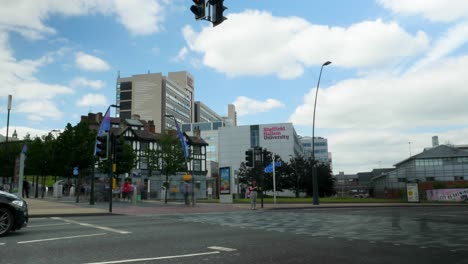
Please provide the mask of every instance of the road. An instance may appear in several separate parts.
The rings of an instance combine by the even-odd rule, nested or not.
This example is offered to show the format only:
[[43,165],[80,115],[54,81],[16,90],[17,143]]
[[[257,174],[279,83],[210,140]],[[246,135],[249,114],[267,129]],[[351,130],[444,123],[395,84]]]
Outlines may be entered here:
[[205,263],[400,263],[468,263],[468,207],[463,207],[432,208],[386,208],[263,210],[236,212],[179,214],[165,215],[124,215],[63,218],[59,217],[31,219],[29,227],[0,239],[0,263]]

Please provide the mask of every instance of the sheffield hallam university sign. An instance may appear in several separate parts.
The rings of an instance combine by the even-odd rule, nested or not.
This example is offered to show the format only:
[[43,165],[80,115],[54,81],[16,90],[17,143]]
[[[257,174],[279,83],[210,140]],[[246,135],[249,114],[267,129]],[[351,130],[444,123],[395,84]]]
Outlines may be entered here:
[[286,132],[286,127],[282,126],[276,126],[272,127],[264,127],[263,130],[263,134],[264,140],[283,140],[281,139],[289,140],[289,136]]

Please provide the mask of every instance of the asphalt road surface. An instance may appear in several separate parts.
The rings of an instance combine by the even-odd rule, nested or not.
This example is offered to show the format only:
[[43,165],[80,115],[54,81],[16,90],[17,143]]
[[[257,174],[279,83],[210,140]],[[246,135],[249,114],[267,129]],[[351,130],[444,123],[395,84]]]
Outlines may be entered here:
[[412,263],[442,263],[447,264],[468,263],[468,207],[380,208],[278,210],[188,214],[124,216],[109,216],[31,219],[29,227],[0,238],[0,263],[136,263],[302,263],[323,263],[327,264],[342,263]]

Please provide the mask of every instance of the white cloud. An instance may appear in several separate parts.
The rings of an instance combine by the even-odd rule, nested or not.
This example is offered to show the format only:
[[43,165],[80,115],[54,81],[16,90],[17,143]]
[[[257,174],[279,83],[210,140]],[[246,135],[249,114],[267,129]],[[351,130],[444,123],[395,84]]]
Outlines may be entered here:
[[133,34],[138,35],[145,35],[155,33],[160,31],[162,22],[164,21],[164,6],[155,0],[134,0],[130,1],[122,0],[102,0],[98,1],[78,0],[61,1],[53,0],[30,1],[28,0],[17,0],[13,1],[3,1],[0,11],[0,30],[4,29],[17,32],[28,38],[35,39],[42,38],[46,34],[52,34],[57,33],[55,29],[46,25],[45,22],[51,15],[76,16],[92,15],[97,13],[107,15],[116,15],[118,21],[128,30]]
[[[468,65],[468,56],[457,58],[452,58],[416,71],[396,76],[365,77],[361,78],[344,80],[330,87],[324,87],[319,90],[316,120],[316,126],[324,128],[412,128],[436,126],[444,126],[464,124],[468,123],[468,111],[465,98],[468,98],[468,90],[466,86],[468,79],[466,72]],[[315,93],[313,86],[304,99],[304,103],[297,108],[289,120],[297,124],[311,124],[310,116],[312,116]]]
[[449,22],[464,18],[468,18],[468,1],[464,0],[451,0],[449,1],[437,0],[377,0],[380,4],[396,13],[404,15],[420,15],[432,21],[443,22]]
[[105,96],[100,94],[85,94],[81,99],[76,102],[76,105],[80,107],[100,106],[106,106],[108,105],[107,100]]
[[262,112],[266,112],[276,108],[280,108],[284,107],[284,104],[279,101],[274,99],[270,99],[270,98],[264,101],[260,101],[249,98],[244,96],[240,96],[232,103],[236,106],[237,114],[240,116],[248,115]]
[[130,1],[126,0],[115,0],[115,11],[118,15],[119,22],[123,24],[130,32],[136,35],[147,35],[161,31],[161,25],[164,20],[164,12],[163,8],[157,1],[151,0],[134,0]]
[[[19,126],[9,127],[9,136],[10,138],[15,130],[16,130],[19,139],[23,139],[29,134],[31,138],[35,138],[37,136],[45,135],[49,133],[52,129],[48,130],[34,128]],[[2,135],[6,135],[6,127],[2,127],[1,129],[0,127],[0,134]]]
[[102,88],[105,86],[105,82],[104,82],[100,80],[89,80],[83,77],[76,77],[78,78],[74,78],[70,83],[71,86],[74,87],[90,87],[97,90]]
[[106,71],[110,69],[110,66],[103,60],[99,58],[92,55],[87,54],[83,52],[78,52],[76,55],[75,62],[78,67],[83,70],[90,71]]
[[425,66],[436,62],[461,47],[468,42],[468,21],[464,21],[452,27],[439,39],[435,42],[434,46],[430,49],[425,57],[413,66],[412,72]]
[[411,35],[394,22],[384,22],[380,20],[362,22],[346,27],[331,27],[312,24],[304,19],[296,17],[276,17],[267,12],[249,10],[242,13],[235,14],[231,13],[221,28],[206,27],[200,32],[196,32],[189,26],[184,27],[183,34],[189,50],[203,54],[203,63],[207,66],[213,68],[230,76],[275,74],[279,77],[285,79],[299,77],[303,72],[305,67],[313,65],[320,65],[327,60],[333,61],[335,66],[350,68],[373,69],[399,63],[403,59],[418,55],[427,49],[429,42],[427,35],[421,31]]
[[50,118],[55,119],[60,118],[62,114],[51,100],[58,96],[72,94],[73,90],[68,87],[60,85],[54,85],[41,82],[34,76],[41,68],[54,61],[54,57],[62,55],[63,50],[48,54],[35,60],[18,60],[12,56],[13,52],[8,45],[8,34],[0,31],[0,82],[3,84],[0,87],[0,95],[1,97],[13,94],[13,105],[12,109],[15,113],[26,114],[29,120],[41,120],[44,118]]
[[179,52],[176,57],[171,60],[178,62],[176,61],[181,61],[185,59],[188,53],[189,52],[187,47],[183,47],[183,48],[179,50]]
[[25,113],[30,114],[28,119],[34,121],[41,121],[45,119],[45,118],[58,119],[62,117],[62,112],[56,107],[54,102],[47,100],[32,100],[30,101],[24,101],[19,103],[17,107],[17,111],[21,113]]

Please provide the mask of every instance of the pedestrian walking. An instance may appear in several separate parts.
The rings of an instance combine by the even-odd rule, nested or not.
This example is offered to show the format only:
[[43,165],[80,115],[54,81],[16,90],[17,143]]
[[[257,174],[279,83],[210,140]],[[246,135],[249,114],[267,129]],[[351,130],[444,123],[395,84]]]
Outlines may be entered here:
[[30,188],[29,182],[25,180],[23,180],[23,197],[26,196],[26,198],[29,198],[29,194]]
[[182,186],[182,190],[184,197],[185,205],[190,205],[189,197],[190,191],[190,186],[188,182],[186,181],[184,181]]
[[257,189],[256,182],[252,182],[250,186],[249,187],[250,198],[251,206],[251,210],[256,210],[257,191]]

